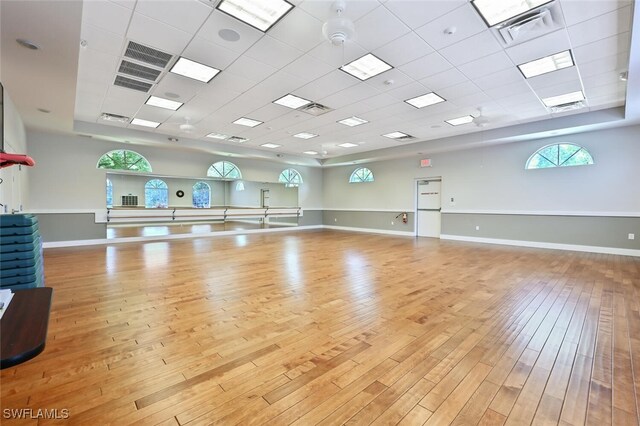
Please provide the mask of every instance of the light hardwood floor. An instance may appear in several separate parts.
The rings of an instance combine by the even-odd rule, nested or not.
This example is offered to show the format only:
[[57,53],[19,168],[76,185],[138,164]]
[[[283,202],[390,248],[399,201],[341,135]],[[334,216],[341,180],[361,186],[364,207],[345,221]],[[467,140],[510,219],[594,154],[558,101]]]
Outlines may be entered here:
[[36,359],[0,372],[2,408],[69,409],[72,424],[297,424],[516,425],[537,424],[638,424],[638,398],[640,390],[640,258],[496,246],[340,232],[326,230],[45,250],[46,284],[55,289],[47,347]]

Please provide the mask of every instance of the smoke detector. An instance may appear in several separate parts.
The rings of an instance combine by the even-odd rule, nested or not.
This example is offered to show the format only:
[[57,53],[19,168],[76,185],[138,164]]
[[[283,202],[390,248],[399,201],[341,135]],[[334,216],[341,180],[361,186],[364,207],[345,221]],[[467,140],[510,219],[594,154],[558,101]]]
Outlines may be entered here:
[[334,45],[337,46],[343,45],[347,41],[353,38],[355,34],[355,27],[353,22],[349,19],[341,16],[346,8],[346,4],[344,0],[339,0],[333,3],[332,8],[335,12],[337,16],[331,18],[324,23],[322,28],[323,36]]

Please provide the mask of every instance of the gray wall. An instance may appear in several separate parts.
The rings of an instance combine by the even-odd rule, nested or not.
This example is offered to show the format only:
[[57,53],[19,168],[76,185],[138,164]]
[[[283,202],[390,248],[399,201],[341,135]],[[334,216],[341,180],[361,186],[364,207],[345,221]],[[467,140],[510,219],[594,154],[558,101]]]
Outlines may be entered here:
[[[525,241],[562,244],[620,248],[640,250],[640,217],[600,217],[578,216],[544,216],[522,215],[468,214],[444,214],[442,219],[442,233],[450,235]],[[634,240],[628,240],[628,233],[636,234]]]
[[39,225],[40,234],[44,242],[61,241],[70,241],[83,240],[102,239],[106,238],[106,223],[95,223],[95,217],[93,213],[78,213],[76,214],[37,214]]
[[[0,184],[0,203],[4,206],[0,211],[0,213],[10,212],[28,208],[29,175],[31,167],[15,166],[11,166],[0,169],[0,179],[2,179],[2,184]],[[6,87],[4,87],[4,148],[6,153],[21,154],[28,154],[34,157],[27,149],[25,128],[22,120],[14,104]]]
[[390,231],[414,232],[414,212],[408,212],[408,221],[405,225],[400,218],[396,217],[403,212],[360,211],[323,210],[323,225],[344,227],[361,228]]

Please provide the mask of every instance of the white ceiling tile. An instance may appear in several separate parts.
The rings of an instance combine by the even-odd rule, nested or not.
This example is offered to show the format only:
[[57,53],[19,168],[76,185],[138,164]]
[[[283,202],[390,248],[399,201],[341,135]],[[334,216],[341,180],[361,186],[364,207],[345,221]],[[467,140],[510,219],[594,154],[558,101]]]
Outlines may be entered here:
[[179,55],[184,49],[192,37],[189,33],[183,31],[153,19],[137,13],[134,13],[131,23],[127,32],[127,38],[134,41],[153,48],[175,55]]
[[409,0],[389,0],[383,5],[410,27],[415,29],[457,8],[466,3],[466,0],[432,0],[427,3],[421,1]]
[[561,0],[562,9],[566,25],[569,26],[588,20],[607,13],[619,8],[630,4],[632,0],[593,0],[587,1]]
[[395,88],[386,92],[386,93],[400,101],[402,101],[423,95],[430,92],[423,85],[417,82],[412,83],[408,84],[401,87]]
[[555,85],[537,89],[536,93],[541,99],[556,96],[583,90],[582,85],[580,81],[570,81]]
[[125,34],[132,14],[132,10],[112,2],[104,0],[91,1],[83,2],[83,23],[90,24],[121,36]]
[[228,67],[231,63],[239,57],[240,53],[226,48],[199,37],[194,37],[181,55],[191,60],[207,65],[211,66],[217,69],[223,70]]
[[397,88],[416,81],[398,69],[392,69],[369,79],[365,83],[376,90],[383,92]]
[[87,48],[88,49],[80,49],[78,64],[78,77],[87,81],[100,82],[112,84],[115,77],[115,72],[119,64],[119,59],[118,57]]
[[242,93],[233,91],[224,86],[216,87],[210,85],[206,89],[200,92],[195,98],[198,102],[202,102],[206,104],[206,108],[210,113],[215,111],[224,105],[238,97]]
[[574,66],[530,78],[526,80],[535,91],[542,88],[573,81],[580,82],[580,76],[576,67]]
[[484,106],[493,103],[492,98],[487,95],[483,92],[479,92],[466,96],[459,97],[452,100],[451,103],[459,107],[471,107],[476,108],[479,106]]
[[[351,109],[354,111],[352,115],[357,115],[363,113],[390,105],[398,101],[395,97],[390,96],[386,93],[383,93],[359,102],[355,104],[351,105]],[[366,115],[359,118],[367,119]],[[347,118],[347,116],[339,118],[339,119]]]
[[248,116],[256,120],[262,121],[266,123],[280,116],[287,114],[291,110],[280,105],[270,103],[249,113]]
[[[305,0],[298,7],[322,22],[323,22],[337,15],[336,14],[333,5],[335,0]],[[377,0],[359,0],[346,3],[346,7],[342,15],[343,16],[354,21],[365,15],[381,5]]]
[[625,32],[611,37],[605,38],[589,44],[583,45],[572,50],[575,62],[579,64],[609,56],[619,53],[628,52],[630,45],[630,32]]
[[320,103],[334,109],[341,108],[347,105],[349,105],[374,96],[380,93],[379,91],[370,86],[362,82],[347,88],[341,91],[320,99]]
[[[206,84],[186,77],[171,73],[167,73],[160,81],[155,88],[153,92],[157,96],[167,97],[164,94],[168,92],[178,94],[179,96],[178,100],[184,102],[192,98],[201,90],[206,86]],[[213,81],[219,77],[215,77]]]
[[[198,32],[197,35],[209,41],[217,44],[234,51],[243,52],[251,46],[265,34],[220,11],[214,10]],[[237,41],[227,41],[220,37],[219,32],[224,29],[229,29],[237,32],[240,37]]]
[[86,92],[79,89],[76,94],[75,115],[81,114],[85,118],[89,117],[91,121],[95,121],[103,111],[101,109],[104,98],[104,94],[97,94],[93,92]]
[[571,46],[568,35],[565,29],[561,29],[510,48],[505,49],[506,53],[510,57],[514,64],[518,65],[569,49]]
[[113,86],[109,90],[107,96],[104,100],[102,108],[103,112],[107,112],[131,117],[132,118],[148,96],[147,94]]
[[263,100],[262,104],[260,106],[271,102],[289,93],[299,94],[296,89],[303,85],[303,81],[282,71],[278,71],[246,93],[245,94],[258,101]]
[[600,98],[612,95],[616,96],[620,92],[624,92],[626,88],[626,82],[620,81],[616,81],[610,84],[594,86],[587,89],[585,87],[585,94],[589,102],[593,98]]
[[372,51],[410,32],[409,28],[384,7],[381,6],[356,21],[355,24],[357,31],[356,39],[357,43],[369,51]]
[[308,82],[310,82],[334,70],[335,68],[321,61],[314,58],[307,54],[297,59],[282,69],[282,71],[302,79]]
[[596,17],[569,27],[568,31],[571,39],[572,45],[576,47],[593,42],[600,39],[609,37],[630,30],[632,13],[630,5]]
[[116,56],[120,56],[122,52],[124,43],[124,36],[118,35],[112,32],[107,31],[93,25],[86,23],[82,25],[81,32],[81,38],[87,42],[86,49],[91,49]]
[[232,91],[242,93],[248,90],[258,84],[254,81],[238,75],[232,74],[226,71],[222,71],[207,85],[213,88],[223,88]]
[[242,77],[255,82],[259,82],[265,79],[277,70],[275,67],[265,64],[243,55],[227,68],[224,72]]
[[280,21],[269,31],[269,35],[300,50],[307,51],[325,40],[322,35],[322,22],[305,12],[299,8],[294,8]]
[[461,65],[502,50],[500,45],[488,29],[480,33],[440,50],[440,53],[451,63],[456,66]]
[[471,79],[475,79],[480,77],[487,76],[493,73],[514,67],[514,64],[504,51],[500,51],[481,58],[458,66],[457,68],[466,76]]
[[418,80],[422,79],[429,76],[437,74],[452,68],[451,64],[437,52],[434,52],[423,57],[399,67],[400,70],[412,78]]
[[174,27],[191,34],[195,34],[196,32],[204,22],[212,11],[212,7],[196,0],[167,1],[159,8],[157,0],[138,0],[134,11]]
[[105,84],[105,82],[97,82],[89,80],[78,79],[76,91],[100,97],[100,103],[105,95],[108,89],[108,84]]
[[587,91],[590,89],[600,86],[614,84],[620,82],[619,73],[615,71],[610,71],[602,74],[595,75],[583,78],[583,85]]
[[619,72],[626,71],[628,67],[628,53],[620,53],[620,54],[608,56],[584,63],[581,63],[579,67],[580,73],[583,78],[604,73],[608,71],[617,71]]
[[335,46],[328,42],[326,43],[322,43],[307,53],[308,55],[329,65],[335,69],[340,67],[346,63],[348,63],[365,55],[368,51],[354,42],[347,43],[342,46]]
[[442,97],[447,100],[453,100],[474,94],[480,92],[480,88],[470,81],[466,82],[438,90],[438,94]]
[[495,99],[500,98],[506,97],[512,95],[524,93],[531,92],[531,89],[525,81],[516,82],[484,90],[485,93]]
[[474,79],[474,83],[483,90],[488,90],[497,87],[518,82],[524,82],[524,77],[520,71],[515,67],[511,67],[486,76]]
[[303,52],[268,35],[266,35],[245,52],[245,55],[262,63],[270,65],[276,68],[282,68],[302,56]]
[[[417,34],[431,46],[436,49],[440,49],[451,45],[483,31],[486,30],[487,27],[471,4],[467,3],[452,11],[438,18],[415,30]],[[445,33],[445,29],[451,28],[455,28],[453,34]]]
[[297,94],[303,98],[312,100],[321,98],[337,92],[351,86],[358,84],[359,80],[340,70],[334,70],[334,71],[308,84],[296,91]]
[[425,78],[418,81],[425,86],[430,90],[435,91],[451,86],[462,83],[468,81],[467,77],[454,68],[448,70]]
[[[138,118],[142,118],[153,121],[158,122],[163,122],[169,119],[174,113],[174,111],[147,105],[142,105],[138,111],[136,115]],[[183,106],[181,109],[185,107]]]
[[390,64],[394,64],[394,66],[399,66],[424,56],[429,53],[433,52],[433,48],[417,35],[413,32],[411,32],[373,51],[373,54]]

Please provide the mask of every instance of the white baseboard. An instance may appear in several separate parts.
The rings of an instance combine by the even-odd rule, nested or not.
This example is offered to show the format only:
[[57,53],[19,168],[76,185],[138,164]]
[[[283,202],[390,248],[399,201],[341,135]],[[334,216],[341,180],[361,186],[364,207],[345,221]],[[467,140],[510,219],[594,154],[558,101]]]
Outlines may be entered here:
[[481,243],[492,244],[527,247],[573,251],[588,252],[619,255],[640,257],[640,250],[619,248],[594,246],[579,245],[555,243],[540,242],[517,240],[498,239],[467,236],[463,236],[442,234],[440,238],[444,240],[450,240]]
[[323,228],[325,229],[338,230],[358,232],[370,233],[390,235],[401,236],[408,236],[415,237],[415,233],[411,231],[401,231],[385,230],[369,228],[349,227],[338,226],[330,225],[324,225]]
[[128,237],[109,239],[77,240],[71,241],[66,241],[44,242],[42,247],[45,249],[52,248],[73,247],[97,245],[116,244],[140,242],[149,242],[191,238],[216,237],[262,233],[287,232],[302,230],[317,229],[322,229],[323,225],[311,225],[307,226],[289,227],[262,229],[224,231],[218,231],[206,233],[196,233],[174,234],[162,236]]

